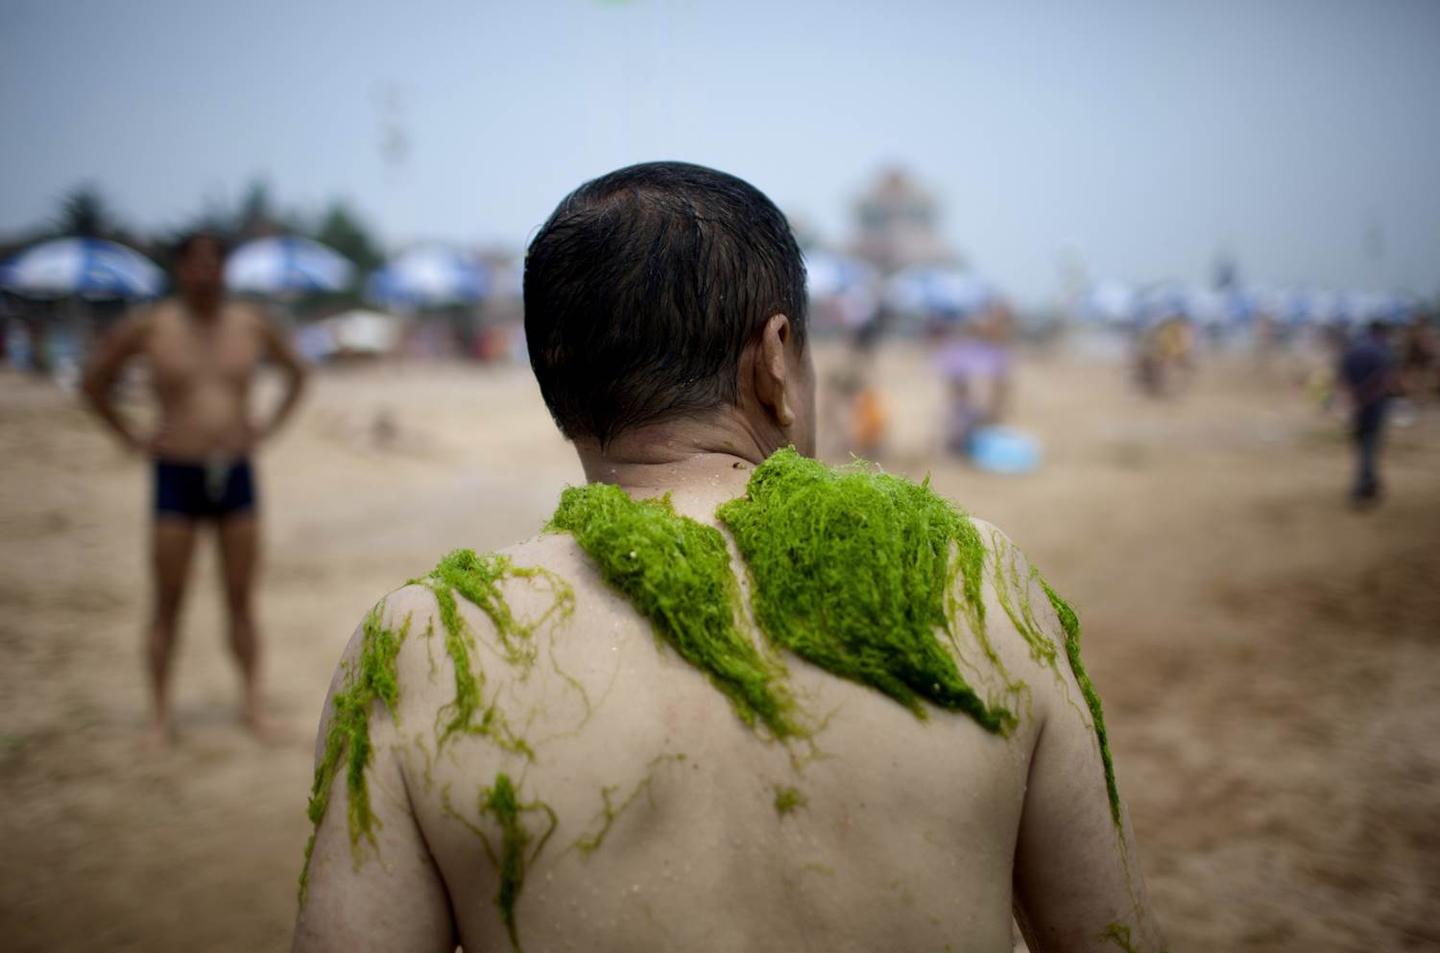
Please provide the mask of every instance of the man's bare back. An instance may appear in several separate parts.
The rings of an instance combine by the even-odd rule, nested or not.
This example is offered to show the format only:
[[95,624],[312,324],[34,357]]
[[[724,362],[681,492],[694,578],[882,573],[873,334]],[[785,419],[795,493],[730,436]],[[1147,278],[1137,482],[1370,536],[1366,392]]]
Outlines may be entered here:
[[[363,924],[367,945],[417,948],[416,923],[427,923],[431,948],[496,948],[623,950],[1010,950],[1014,882],[1022,895],[1077,877],[1110,901],[1110,909],[1086,908],[1091,923],[1050,949],[1101,948],[1112,927],[1141,942],[1142,884],[1129,876],[1125,841],[1106,810],[1104,770],[1082,692],[1065,663],[1061,626],[1021,557],[992,527],[977,524],[991,548],[984,602],[991,662],[983,642],[961,625],[957,656],[983,695],[1015,700],[1018,723],[1006,736],[985,731],[970,717],[929,709],[923,720],[893,699],[787,655],[788,684],[814,732],[785,744],[746,723],[706,675],[668,646],[568,535],[545,535],[501,554],[516,567],[539,567],[543,574],[500,582],[500,600],[520,623],[545,620],[529,635],[505,634],[484,610],[461,596],[455,604],[473,641],[467,660],[482,701],[495,707],[483,731],[444,736],[456,713],[456,668],[443,615],[429,585],[412,585],[389,595],[368,629],[407,633],[398,645],[396,706],[369,723],[374,756],[367,791],[376,824],[352,843],[343,767],[317,832],[299,935],[315,924],[341,949],[346,923]],[[1007,617],[1023,600],[1062,661],[1057,667],[1041,663]],[[726,495],[713,491],[672,496],[677,511],[709,526]],[[390,936],[358,907],[404,905],[403,932]],[[364,626],[332,691],[345,693],[362,666]],[[365,889],[333,890],[334,868],[352,868]],[[1095,793],[1062,806],[1042,801],[1078,787]],[[497,784],[513,793],[513,815],[496,804]],[[1047,901],[1038,930],[1066,916]],[[750,604],[750,581],[739,573],[743,604]],[[1049,746],[1043,762],[1036,755],[1043,728]]]

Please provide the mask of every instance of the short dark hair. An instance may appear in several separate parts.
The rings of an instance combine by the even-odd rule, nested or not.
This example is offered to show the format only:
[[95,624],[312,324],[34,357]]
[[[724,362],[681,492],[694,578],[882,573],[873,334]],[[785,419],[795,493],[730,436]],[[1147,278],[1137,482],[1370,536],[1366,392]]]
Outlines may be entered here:
[[805,263],[786,218],[764,194],[739,178],[698,165],[676,162],[654,162],[627,167],[585,183],[562,201],[528,247],[524,273],[524,320],[531,364],[548,408],[566,438],[593,437],[603,445],[628,428],[737,402],[739,357],[775,313],[789,317],[797,347],[805,344]]
[[231,241],[218,230],[206,228],[196,228],[184,232],[175,237],[168,250],[168,258],[171,268],[177,267],[194,246],[200,241],[210,241],[218,246],[222,260],[228,256],[231,250]]

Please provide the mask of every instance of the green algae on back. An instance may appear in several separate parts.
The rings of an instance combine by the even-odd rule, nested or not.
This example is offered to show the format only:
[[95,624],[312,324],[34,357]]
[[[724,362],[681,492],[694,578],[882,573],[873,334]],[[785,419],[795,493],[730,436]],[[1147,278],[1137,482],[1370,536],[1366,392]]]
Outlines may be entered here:
[[808,805],[808,799],[804,793],[796,787],[785,785],[775,785],[774,806],[777,813],[782,817]]
[[643,791],[649,797],[656,770],[664,762],[682,763],[687,759],[684,753],[656,755],[649,763],[645,775],[619,803],[615,802],[613,795],[619,789],[619,785],[606,785],[601,788],[602,806],[596,818],[596,829],[577,838],[572,845],[583,857],[588,857],[601,846],[615,823]]
[[718,530],[677,514],[668,500],[634,500],[617,486],[602,484],[566,488],[547,530],[568,532],[595,563],[606,582],[626,596],[662,638],[688,662],[701,670],[730,701],[737,714],[749,725],[762,724],[776,739],[806,735],[796,719],[795,703],[784,681],[784,668],[777,660],[766,657],[736,625],[741,612],[738,582],[733,574],[724,538]]
[[[428,575],[410,581],[428,587],[434,594],[444,635],[444,644],[454,670],[455,692],[452,702],[440,710],[439,718],[447,719],[440,728],[437,748],[458,733],[484,735],[505,749],[532,759],[534,754],[527,742],[512,731],[501,709],[483,698],[485,675],[473,665],[471,655],[472,634],[459,611],[457,594],[484,612],[492,622],[503,657],[523,674],[533,666],[537,653],[532,634],[553,616],[567,617],[573,610],[574,594],[568,583],[541,567],[516,567],[508,557],[494,554],[479,555],[469,549],[458,549],[446,555]],[[517,620],[499,586],[510,577],[543,580],[550,586],[552,601],[550,607],[536,619]]]
[[[523,674],[532,666],[537,654],[531,637],[548,619],[569,616],[574,604],[573,590],[563,580],[542,568],[515,566],[507,557],[461,549],[446,555],[431,573],[409,583],[426,586],[435,596],[447,654],[454,665],[455,697],[438,713],[437,750],[454,734],[463,733],[485,735],[503,749],[533,758],[529,744],[510,729],[507,718],[494,702],[483,697],[484,675],[471,661],[472,634],[460,613],[456,593],[482,610],[493,623],[502,656]],[[411,623],[409,615],[398,630],[381,625],[384,599],[370,610],[362,626],[359,659],[346,672],[345,686],[331,699],[331,716],[306,811],[314,827],[306,846],[299,886],[300,903],[304,903],[316,832],[326,813],[333,784],[343,762],[346,768],[349,836],[357,857],[363,840],[374,843],[373,831],[378,822],[370,806],[366,770],[372,758],[369,718],[373,702],[380,701],[394,715],[400,694],[396,660]],[[535,619],[517,619],[500,590],[500,582],[510,577],[540,580],[549,586],[551,605]],[[427,624],[426,635],[433,634],[433,624]]]
[[961,579],[965,611],[973,626],[984,627],[982,588],[986,549],[968,516],[924,486],[859,466],[835,470],[786,448],[776,453],[753,471],[746,495],[721,505],[716,515],[730,529],[751,573],[757,623],[770,639],[830,673],[879,690],[924,718],[923,701],[967,715],[991,733],[1006,734],[1018,723],[1014,713],[1000,705],[987,705],[967,683],[935,631],[953,634],[951,591],[957,574]]
[[333,694],[331,718],[326,733],[323,753],[316,768],[307,810],[313,829],[305,848],[303,865],[299,880],[299,899],[303,903],[307,892],[309,870],[318,828],[327,810],[333,784],[344,761],[348,799],[348,826],[352,849],[359,851],[362,839],[374,842],[374,828],[378,822],[371,808],[365,773],[372,756],[369,728],[369,715],[373,702],[380,701],[393,713],[400,697],[396,662],[401,645],[409,630],[410,617],[397,630],[381,625],[381,618],[385,604],[383,600],[371,609],[362,623],[360,653],[356,666],[347,671],[345,687]]
[[1101,756],[1112,821],[1123,838],[1123,827],[1120,801],[1108,736],[1105,726],[1100,697],[1083,666],[1080,651],[1081,630],[1078,617],[1074,609],[1041,577],[1039,582],[1056,613],[1065,637],[1065,648],[1069,663],[1091,715]]
[[[559,822],[553,810],[542,802],[521,803],[511,779],[503,772],[497,774],[492,787],[481,790],[479,808],[481,816],[490,815],[501,829],[501,842],[498,852],[482,833],[482,842],[490,859],[496,866],[499,878],[496,902],[514,950],[521,951],[514,905],[523,890],[527,869],[539,854]],[[523,822],[523,815],[533,812],[544,812],[548,819],[548,828],[537,837]]]

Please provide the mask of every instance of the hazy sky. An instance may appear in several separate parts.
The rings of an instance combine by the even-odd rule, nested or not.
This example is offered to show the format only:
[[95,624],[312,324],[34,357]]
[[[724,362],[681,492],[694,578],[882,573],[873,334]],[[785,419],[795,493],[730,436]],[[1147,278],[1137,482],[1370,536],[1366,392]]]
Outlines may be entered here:
[[[1055,295],[1062,260],[1081,261],[1091,277],[1204,279],[1219,248],[1229,249],[1252,281],[1440,291],[1440,2],[1396,0],[1100,3],[744,2],[725,0],[362,2],[139,0],[0,0],[0,232],[49,219],[62,192],[86,179],[99,185],[125,220],[144,226],[175,224],[210,200],[233,201],[256,175],[286,204],[314,212],[332,195],[350,198],[392,246],[424,237],[521,245],[563,194],[586,178],[637,160],[680,157],[741,174],[834,241],[847,236],[849,202],[879,166],[901,161],[943,199],[946,234],[976,266],[1027,302]],[[409,147],[401,161],[385,162],[386,125],[402,130]]]

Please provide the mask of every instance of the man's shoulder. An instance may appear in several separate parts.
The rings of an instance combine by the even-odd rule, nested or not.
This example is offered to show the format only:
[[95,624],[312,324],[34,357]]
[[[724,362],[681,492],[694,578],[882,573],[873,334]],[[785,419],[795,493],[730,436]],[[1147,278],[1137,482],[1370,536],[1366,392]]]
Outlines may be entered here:
[[584,590],[600,582],[582,553],[568,534],[544,533],[491,552],[462,547],[443,554],[431,568],[409,579],[385,595],[377,605],[388,625],[409,624],[433,625],[452,603],[465,616],[472,614],[465,607],[481,610],[472,625],[494,624],[490,610],[502,607],[508,612],[515,608],[512,603],[527,603],[555,588],[570,594],[578,588]]
[[116,334],[128,336],[142,344],[146,343],[169,318],[176,307],[172,299],[161,299],[137,306],[128,311],[116,328]]

